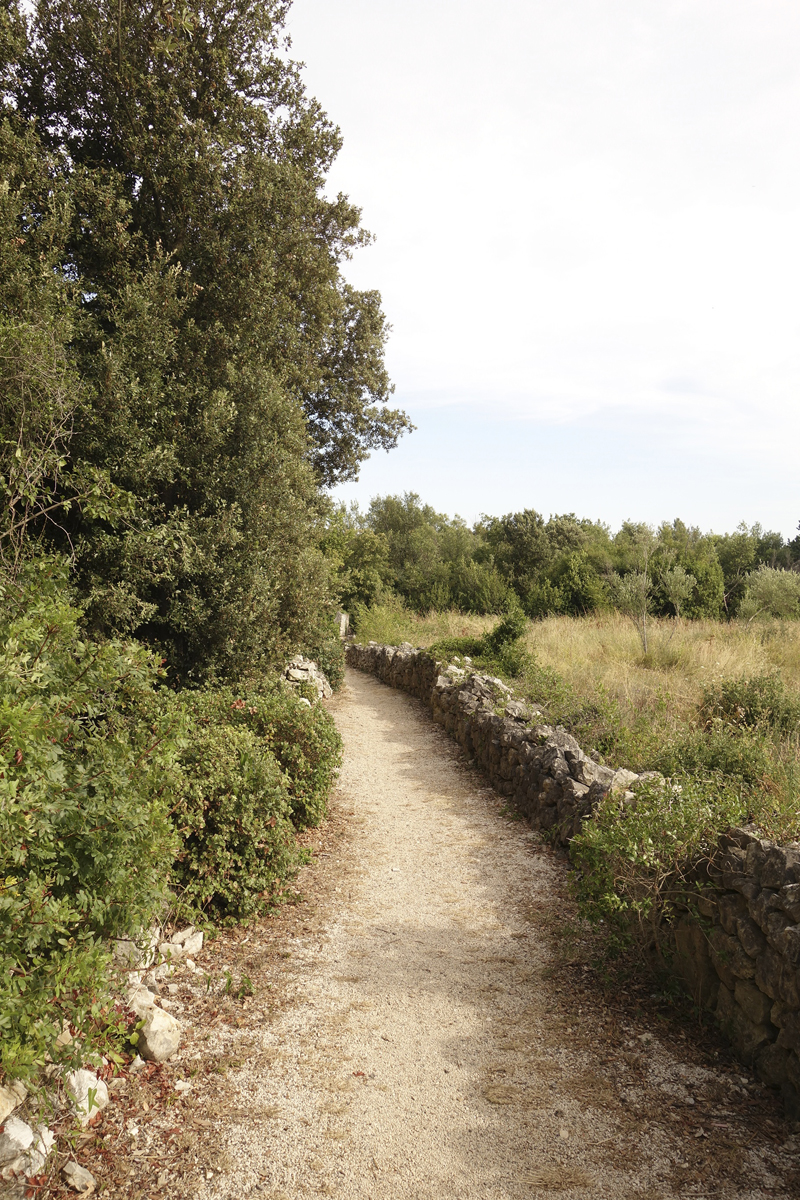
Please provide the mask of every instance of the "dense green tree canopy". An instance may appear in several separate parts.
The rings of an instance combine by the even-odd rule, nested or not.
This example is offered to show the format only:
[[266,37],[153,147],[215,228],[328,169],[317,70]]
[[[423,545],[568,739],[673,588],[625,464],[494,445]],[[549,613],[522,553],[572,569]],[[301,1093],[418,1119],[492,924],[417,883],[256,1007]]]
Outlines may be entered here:
[[372,604],[394,594],[417,611],[452,607],[481,614],[520,607],[532,618],[561,614],[579,616],[613,605],[622,611],[673,617],[712,618],[743,612],[744,596],[753,611],[793,611],[800,547],[754,525],[723,536],[705,533],[678,520],[663,523],[657,530],[641,522],[626,521],[614,535],[606,525],[570,514],[543,516],[531,508],[497,518],[485,516],[470,530],[462,520],[438,513],[415,494],[374,498],[367,512],[340,510],[329,526],[328,539],[336,559],[340,594],[346,604]]
[[[306,92],[283,33],[287,4],[234,0],[182,5],[132,0],[40,0],[26,29],[12,3],[4,28],[4,109],[28,165],[15,254],[27,264],[0,283],[5,304],[19,314],[16,297],[44,260],[69,316],[59,340],[82,392],[70,418],[69,467],[104,481],[119,503],[117,520],[93,506],[75,505],[50,538],[73,555],[90,626],[98,632],[126,631],[161,645],[179,678],[240,671],[307,639],[325,604],[329,585],[319,544],[327,502],[320,488],[353,476],[372,447],[392,447],[409,422],[386,404],[392,391],[382,358],[387,329],[377,293],[354,290],[342,276],[343,261],[369,238],[347,197],[325,195],[326,174],[341,142],[338,131]],[[42,259],[41,233],[25,234],[22,226],[54,224],[58,224]],[[11,200],[21,197],[14,163],[6,173]]]
[[[218,0],[209,4],[144,4],[139,0],[40,0],[14,96],[22,112],[36,119],[48,144],[65,149],[74,165],[113,174],[118,198],[126,204],[125,229],[137,235],[138,256],[162,254],[188,278],[184,323],[192,325],[204,368],[219,376],[231,354],[246,351],[272,370],[282,386],[303,402],[315,466],[323,484],[353,477],[370,447],[393,445],[408,420],[385,405],[392,389],[382,360],[386,328],[377,293],[356,291],[341,278],[340,263],[370,237],[360,228],[360,212],[341,194],[331,200],[324,195],[325,176],[340,146],[340,133],[303,89],[298,65],[289,59],[282,30],[289,4],[274,1]],[[98,242],[96,205],[89,201],[73,243],[76,266],[101,303],[109,247]]]

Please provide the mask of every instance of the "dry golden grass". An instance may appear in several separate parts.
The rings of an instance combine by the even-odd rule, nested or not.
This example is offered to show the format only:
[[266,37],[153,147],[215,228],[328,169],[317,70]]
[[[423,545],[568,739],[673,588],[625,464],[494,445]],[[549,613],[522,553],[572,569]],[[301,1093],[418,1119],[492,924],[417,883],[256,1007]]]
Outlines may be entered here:
[[645,658],[637,631],[631,622],[615,612],[584,618],[554,617],[529,625],[527,644],[541,665],[554,669],[580,694],[591,696],[601,689],[619,702],[622,710],[634,714],[644,710],[667,709],[674,722],[681,723],[697,707],[706,686],[721,678],[747,678],[778,670],[788,687],[800,690],[800,623],[777,621],[751,626],[736,622],[652,620],[648,654]]
[[[647,712],[659,716],[659,723],[678,726],[695,712],[705,686],[720,678],[745,678],[778,671],[787,686],[800,691],[800,623],[775,621],[748,625],[738,622],[650,620],[649,653],[646,658],[633,622],[613,611],[585,617],[553,617],[529,623],[526,642],[541,666],[554,670],[580,695],[590,700],[601,692],[619,702],[622,712],[632,717]],[[392,605],[375,610],[359,629],[359,639],[396,643],[405,640],[421,648],[450,637],[478,637],[496,624],[498,617],[483,617],[448,611],[419,616]]]
[[478,616],[460,613],[454,610],[435,612],[422,616],[405,609],[401,604],[393,602],[382,605],[376,605],[361,617],[357,632],[357,641],[364,642],[371,640],[387,644],[398,644],[402,641],[407,641],[416,646],[425,648],[442,639],[458,637],[479,637],[498,622],[496,616]]

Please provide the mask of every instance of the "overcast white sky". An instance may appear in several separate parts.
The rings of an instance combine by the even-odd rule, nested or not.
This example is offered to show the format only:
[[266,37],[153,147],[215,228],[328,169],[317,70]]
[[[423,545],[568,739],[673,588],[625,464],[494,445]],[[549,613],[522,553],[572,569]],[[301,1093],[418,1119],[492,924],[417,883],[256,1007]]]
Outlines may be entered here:
[[607,520],[675,518],[721,531],[758,520],[791,536],[800,517],[798,457],[800,435],[800,5],[794,0],[366,0],[295,0],[289,23],[295,57],[305,62],[307,86],[342,130],[345,145],[331,176],[331,191],[344,191],[363,208],[364,222],[377,238],[346,270],[355,285],[380,289],[393,330],[387,354],[398,401],[419,428],[388,455],[379,452],[363,467],[360,480],[336,493],[364,504],[375,494],[413,490],[440,510],[473,518],[529,507]]

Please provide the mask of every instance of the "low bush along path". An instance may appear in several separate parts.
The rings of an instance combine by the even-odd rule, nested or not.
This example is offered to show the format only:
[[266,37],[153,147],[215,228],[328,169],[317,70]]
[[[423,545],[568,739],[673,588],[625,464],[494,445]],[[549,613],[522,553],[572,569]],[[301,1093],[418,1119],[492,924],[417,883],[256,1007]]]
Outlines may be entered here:
[[[215,1153],[193,1176],[191,1195],[205,1198],[337,1196],[373,1200],[496,1200],[554,1193],[570,1197],[796,1197],[800,1192],[795,1125],[784,1120],[778,1102],[729,1057],[716,1036],[670,1014],[647,987],[604,987],[592,964],[596,943],[576,922],[566,888],[566,863],[521,822],[516,822],[417,702],[351,670],[344,692],[330,705],[345,741],[345,762],[332,816],[341,836],[332,836],[299,881],[306,901],[261,927],[237,953],[258,979],[255,999],[224,1032],[235,1066],[228,1070],[219,1099],[221,1123],[203,1136]],[[166,1193],[183,1195],[177,1174]],[[275,998],[266,1013],[264,991]]]

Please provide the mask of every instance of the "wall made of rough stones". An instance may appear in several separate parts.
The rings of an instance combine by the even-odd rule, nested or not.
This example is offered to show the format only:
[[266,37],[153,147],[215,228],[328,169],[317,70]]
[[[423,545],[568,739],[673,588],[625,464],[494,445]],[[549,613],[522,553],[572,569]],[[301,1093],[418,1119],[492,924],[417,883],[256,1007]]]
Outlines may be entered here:
[[[754,1068],[764,1082],[781,1089],[789,1112],[800,1117],[800,845],[780,846],[760,838],[749,826],[723,834],[712,863],[700,867],[704,885],[695,896],[677,898],[677,916],[671,925],[672,965],[699,1004],[714,1013],[741,1060]],[[637,787],[655,774],[613,769],[594,761],[563,728],[546,725],[539,710],[518,699],[501,680],[452,666],[443,671],[432,656],[407,644],[395,646],[349,644],[346,652],[348,664],[416,697],[430,706],[434,719],[470,754],[500,794],[509,797],[535,827],[547,831],[565,847],[608,790],[619,791],[621,799],[634,797]]]

